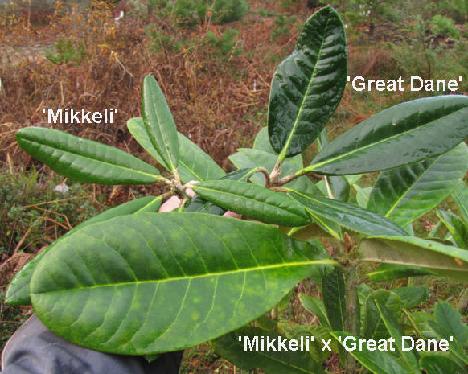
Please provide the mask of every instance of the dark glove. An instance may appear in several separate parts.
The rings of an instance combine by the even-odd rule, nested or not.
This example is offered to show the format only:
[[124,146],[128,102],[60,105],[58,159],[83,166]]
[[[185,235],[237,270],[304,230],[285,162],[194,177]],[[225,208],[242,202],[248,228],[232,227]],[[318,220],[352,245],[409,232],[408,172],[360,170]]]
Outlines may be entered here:
[[15,333],[7,343],[2,354],[2,374],[147,374],[151,373],[158,374],[178,374],[183,352],[172,352],[163,354],[150,364],[143,357],[121,356],[94,351],[74,345],[53,334],[33,315]]

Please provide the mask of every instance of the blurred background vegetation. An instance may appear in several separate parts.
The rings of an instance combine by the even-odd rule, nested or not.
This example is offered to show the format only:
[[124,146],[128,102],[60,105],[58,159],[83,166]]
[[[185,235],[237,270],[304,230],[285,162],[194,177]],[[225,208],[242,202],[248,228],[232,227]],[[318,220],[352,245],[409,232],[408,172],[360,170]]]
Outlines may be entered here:
[[[292,51],[298,33],[306,18],[322,5],[331,4],[339,10],[345,22],[349,44],[350,74],[379,79],[395,79],[418,75],[426,79],[455,79],[463,77],[460,93],[466,92],[468,58],[467,39],[468,2],[464,0],[335,0],[331,1],[309,0],[136,0],[108,1],[0,0],[0,345],[4,344],[8,337],[30,313],[30,309],[8,307],[1,302],[5,288],[14,273],[33,255],[75,225],[105,208],[150,192],[158,193],[153,187],[125,187],[83,186],[60,178],[19,150],[14,139],[15,130],[28,125],[46,125],[42,108],[69,108],[101,111],[106,108],[118,108],[117,122],[111,125],[61,127],[69,132],[119,147],[144,157],[142,151],[126,131],[126,120],[139,114],[140,86],[144,75],[154,73],[163,87],[179,129],[199,145],[227,170],[234,168],[226,157],[240,147],[249,146],[258,130],[266,124],[269,85],[276,65]],[[378,111],[395,103],[428,93],[352,92],[348,86],[341,104],[329,126],[333,137]],[[221,360],[205,345],[186,352],[184,373],[232,372],[232,366]],[[429,307],[439,298],[449,299],[460,292],[460,285],[430,280],[426,283],[432,294],[425,307]],[[421,218],[420,230],[430,232],[438,219],[434,213]],[[301,292],[317,293],[313,285],[301,284]],[[301,317],[300,305],[283,311]]]

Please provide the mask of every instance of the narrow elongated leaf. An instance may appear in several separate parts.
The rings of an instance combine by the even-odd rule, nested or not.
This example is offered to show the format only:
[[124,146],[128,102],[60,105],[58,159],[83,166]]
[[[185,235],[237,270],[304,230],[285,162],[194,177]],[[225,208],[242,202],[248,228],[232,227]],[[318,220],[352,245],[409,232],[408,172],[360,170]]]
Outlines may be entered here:
[[361,242],[359,250],[361,254],[361,258],[365,261],[381,262],[400,265],[415,266],[429,270],[438,274],[456,277],[466,281],[468,278],[468,251],[462,249],[432,241],[410,236],[377,237],[365,240]]
[[290,195],[306,207],[309,213],[314,217],[324,217],[350,230],[362,233],[366,235],[404,235],[405,233],[399,226],[376,214],[347,203],[316,196],[307,196],[291,190]]
[[457,188],[452,195],[452,197],[457,204],[463,219],[468,225],[468,188],[462,180],[458,185]]
[[163,160],[166,167],[172,171],[176,170],[178,164],[179,154],[179,144],[177,130],[171,113],[163,93],[153,76],[150,75],[145,77],[143,84],[142,103],[142,111],[144,124],[151,143]]
[[328,319],[327,314],[324,303],[319,299],[315,297],[310,296],[303,294],[299,294],[299,298],[303,307],[312,314],[316,315],[320,322],[323,326],[330,327],[330,323]]
[[[276,342],[280,339],[286,339],[276,332],[264,330],[260,328],[246,327],[221,337],[214,342],[216,352],[233,363],[238,367],[247,370],[259,368],[263,370],[266,374],[280,374],[289,373],[293,374],[324,373],[320,363],[313,361],[311,356],[307,352],[295,351],[262,351],[261,346],[260,339],[269,339]],[[253,349],[249,351],[249,342]]]
[[62,241],[42,259],[33,275],[31,297],[35,312],[51,331],[73,342],[92,349],[126,355],[144,355],[181,349],[212,339],[234,330],[265,313],[283,298],[295,284],[304,278],[325,271],[324,267],[335,263],[324,257],[323,249],[307,243],[294,241],[272,226],[197,213],[142,213],[136,215],[120,217],[83,228]]
[[[369,351],[365,350],[361,351],[356,349],[349,352],[355,359],[371,372],[375,374],[408,374],[407,369],[401,365],[397,359],[393,355],[388,352],[380,351]],[[332,334],[336,340],[342,343],[346,337],[353,335],[345,332],[332,332]],[[354,338],[358,340],[358,337]]]
[[401,359],[408,371],[408,373],[412,373],[417,374],[421,371],[418,370],[418,364],[415,355],[410,351],[403,351],[402,333],[399,326],[399,317],[393,313],[386,306],[386,302],[387,298],[384,289],[373,294],[373,297],[381,317],[391,337],[395,338],[395,344],[398,349]]
[[[198,181],[217,179],[222,178],[225,174],[222,168],[217,165],[202,149],[181,133],[178,133],[179,147],[179,161],[177,169],[184,184],[193,180]],[[129,120],[127,123],[128,130],[141,146],[155,159],[168,170],[170,170],[165,161],[154,147],[151,142],[142,119],[138,116]]]
[[334,175],[357,174],[388,169],[438,155],[446,152],[464,140],[468,135],[468,97],[462,96],[441,96],[437,97],[424,98],[398,104],[371,117],[340,136],[324,147],[305,170]]
[[461,219],[457,216],[451,212],[440,209],[437,211],[437,215],[443,223],[451,235],[455,245],[461,248],[468,249],[468,223],[466,223]]
[[28,127],[18,131],[16,136],[19,145],[33,157],[44,163],[58,173],[81,182],[108,184],[140,184],[153,183],[161,178],[157,169],[150,165],[117,148],[68,134],[59,130],[35,127]]
[[324,275],[322,279],[322,290],[323,300],[329,322],[332,329],[341,331],[345,329],[346,311],[346,304],[345,289],[344,276],[342,270],[336,267],[330,272]]
[[379,177],[372,191],[368,205],[368,209],[388,218],[401,226],[405,226],[432,209],[451,194],[456,187],[458,182],[465,174],[468,168],[468,148],[465,143],[462,143],[449,152],[421,162],[403,166],[383,172]]
[[411,266],[401,265],[387,264],[383,263],[378,266],[375,270],[367,274],[368,278],[373,281],[388,281],[403,278],[421,276],[430,275],[434,275],[436,274],[427,269]]
[[194,191],[204,199],[210,201],[223,208],[261,221],[267,223],[273,223],[288,226],[303,226],[310,222],[309,217],[304,207],[286,194],[275,192],[254,184],[237,181],[227,180],[201,182],[193,187]]
[[272,82],[270,95],[268,127],[271,145],[275,151],[289,157],[299,154],[317,138],[326,123],[335,110],[341,99],[346,82],[347,70],[347,59],[346,38],[342,21],[336,11],[328,5],[315,13],[305,24],[299,37],[294,51],[278,67]]
[[32,275],[37,265],[47,252],[51,250],[57,243],[69,235],[89,225],[96,223],[101,222],[120,216],[145,212],[156,212],[159,208],[162,201],[161,197],[149,196],[137,199],[107,210],[88,220],[80,224],[43,250],[30,261],[16,274],[7,290],[6,297],[6,302],[12,305],[27,305],[31,304],[30,295],[30,283]]

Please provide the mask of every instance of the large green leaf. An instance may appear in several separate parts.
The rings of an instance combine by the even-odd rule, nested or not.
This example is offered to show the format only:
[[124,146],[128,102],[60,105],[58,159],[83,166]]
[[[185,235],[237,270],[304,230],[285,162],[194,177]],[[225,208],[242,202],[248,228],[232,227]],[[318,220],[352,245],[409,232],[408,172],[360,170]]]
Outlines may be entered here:
[[443,275],[451,276],[459,278],[463,280],[468,280],[468,251],[434,241],[421,239],[416,237],[408,236],[391,236],[387,237],[383,236],[364,240],[361,242],[359,250],[363,261],[381,262],[398,265],[415,266]]
[[[198,181],[217,179],[222,178],[225,174],[222,168],[217,165],[202,149],[181,133],[178,133],[179,146],[179,161],[177,169],[184,184],[193,180]],[[168,168],[165,162],[157,150],[153,147],[145,127],[143,121],[140,117],[136,117],[129,120],[127,123],[128,130],[141,146],[155,159],[162,165]]]
[[120,216],[145,212],[157,211],[161,205],[162,197],[147,196],[120,205],[114,208],[109,209],[88,220],[83,222],[74,228],[62,237],[47,247],[26,264],[15,276],[11,282],[6,294],[6,302],[13,305],[28,305],[31,303],[30,296],[30,283],[32,275],[37,265],[47,252],[51,250],[61,240],[71,234],[89,225],[96,223],[101,222]]
[[305,170],[334,175],[357,174],[392,168],[405,164],[418,161],[444,153],[463,141],[468,135],[468,97],[462,96],[440,96],[414,100],[396,105],[377,114],[366,120],[340,136],[324,147]]
[[147,133],[151,143],[163,160],[168,170],[175,171],[178,165],[179,153],[179,143],[177,131],[173,118],[163,93],[153,76],[149,75],[144,78],[142,97],[142,109],[143,119]]
[[271,145],[281,158],[293,156],[300,153],[316,139],[339,103],[346,83],[347,69],[347,58],[346,39],[343,24],[337,12],[332,8],[327,6],[315,13],[305,24],[299,37],[294,51],[278,67],[272,82],[270,96],[268,124]]
[[[267,374],[291,374],[324,373],[321,363],[315,362],[307,352],[295,351],[283,351],[261,350],[261,339],[277,342],[280,339],[286,339],[277,332],[265,330],[253,327],[246,327],[221,337],[215,341],[215,350],[218,354],[232,362],[238,367],[247,370],[258,368],[262,369]],[[253,346],[251,351],[249,347],[249,342]]]
[[468,148],[464,142],[450,151],[434,158],[403,166],[383,172],[378,179],[372,191],[367,208],[388,218],[401,226],[405,226],[432,209],[452,193],[468,168]]
[[382,290],[373,293],[373,298],[375,302],[381,318],[383,321],[388,331],[389,335],[395,339],[395,343],[402,361],[406,367],[409,373],[419,374],[417,359],[412,351],[403,351],[403,343],[402,339],[403,335],[399,325],[399,316],[395,314],[386,306],[387,298],[386,292],[388,291]]
[[269,138],[268,129],[267,127],[263,127],[257,134],[253,144],[252,149],[258,150],[270,153],[274,155],[276,155],[275,151],[272,147]]
[[310,222],[309,217],[304,207],[286,194],[272,191],[257,185],[240,181],[226,180],[212,181],[202,182],[193,186],[194,191],[204,199],[210,201],[223,208],[261,221],[267,223],[273,223],[288,226],[303,226]]
[[341,331],[345,329],[346,313],[346,308],[345,285],[343,272],[339,267],[335,267],[332,272],[329,272],[322,277],[322,292],[323,300],[327,315],[328,320],[330,323],[331,329]]
[[136,215],[120,217],[83,228],[62,241],[44,256],[33,275],[31,286],[31,295],[34,311],[50,330],[74,343],[97,350],[128,355],[144,355],[186,348],[217,337],[239,328],[272,308],[301,280],[316,273],[322,273],[326,266],[333,265],[334,261],[324,257],[323,248],[292,240],[272,226],[198,213],[142,213]]
[[350,230],[368,235],[404,235],[405,233],[399,226],[376,214],[347,203],[342,202],[317,196],[309,196],[290,190],[290,196],[291,196],[305,206],[312,217],[323,217],[344,227]]
[[[375,374],[408,374],[407,369],[399,363],[399,362],[391,353],[383,351],[372,351],[355,349],[355,350],[349,352],[355,359],[371,372]],[[332,332],[332,334],[336,340],[342,343],[346,337],[353,335],[345,332]]]
[[399,296],[396,293],[385,290],[376,290],[368,293],[366,298],[363,302],[364,306],[361,330],[365,338],[370,338],[375,339],[386,338],[389,336],[389,332],[380,314],[376,304],[375,298],[378,297],[380,303],[384,305],[389,311],[399,318],[403,306]]
[[139,184],[154,183],[161,178],[157,169],[150,165],[117,148],[68,134],[59,130],[35,127],[28,127],[18,131],[16,136],[19,145],[32,156],[45,164],[58,173],[77,181],[84,182],[106,184]]

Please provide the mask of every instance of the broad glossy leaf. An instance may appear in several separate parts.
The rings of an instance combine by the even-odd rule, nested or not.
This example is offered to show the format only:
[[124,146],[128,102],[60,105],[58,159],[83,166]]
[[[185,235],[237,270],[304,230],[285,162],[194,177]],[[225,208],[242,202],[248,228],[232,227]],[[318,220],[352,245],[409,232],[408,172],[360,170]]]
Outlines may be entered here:
[[468,225],[468,188],[465,183],[461,181],[452,195],[452,197],[457,204],[463,219]]
[[401,265],[387,264],[383,263],[378,266],[375,270],[367,274],[368,278],[372,281],[389,281],[402,278],[421,276],[430,275],[436,275],[432,272],[430,270],[413,266]]
[[311,313],[317,316],[321,324],[321,325],[329,327],[330,325],[324,303],[316,297],[309,296],[304,294],[300,294],[299,297],[301,303],[304,308]]
[[119,217],[83,228],[62,241],[44,256],[33,275],[31,294],[34,311],[50,330],[72,342],[92,349],[126,355],[143,355],[182,349],[210,340],[234,330],[259,317],[275,305],[301,280],[313,274],[325,271],[325,267],[335,262],[323,257],[323,249],[307,243],[294,241],[272,226],[198,213],[143,213],[135,215]]
[[267,223],[273,223],[288,226],[303,226],[310,222],[309,217],[304,207],[286,194],[272,191],[257,185],[238,181],[226,180],[202,182],[193,186],[193,190],[204,199],[210,201],[223,208],[261,221]]
[[312,217],[323,217],[340,225],[350,230],[362,233],[366,235],[404,235],[405,233],[401,228],[384,218],[376,214],[347,203],[342,202],[317,196],[308,196],[291,190],[290,195],[291,196],[305,206]]
[[402,338],[403,334],[400,328],[399,315],[395,314],[386,306],[387,298],[386,291],[382,290],[374,293],[373,298],[376,304],[377,308],[390,336],[395,338],[395,345],[399,352],[402,362],[406,367],[409,373],[417,374],[421,371],[418,370],[418,363],[413,352],[409,351],[403,351]]
[[404,308],[409,309],[413,308],[426,301],[429,299],[429,293],[427,287],[421,286],[410,286],[406,287],[402,287],[393,289],[392,292],[396,293],[399,296]]
[[153,76],[149,75],[144,78],[142,97],[142,111],[144,124],[151,143],[164,162],[165,167],[172,171],[177,169],[179,157],[179,143],[177,130],[171,113],[163,93],[161,89]]
[[426,373],[431,374],[466,374],[466,367],[464,367],[448,357],[447,356],[435,353],[428,353],[421,357],[420,361],[420,365],[421,369],[424,369]]
[[439,243],[435,241],[421,239],[416,237],[408,236],[394,236],[386,237],[382,236],[364,240],[361,242],[359,250],[363,261],[381,262],[399,265],[415,266],[429,270],[438,274],[456,277],[462,280],[468,280],[468,251],[455,247]]
[[269,107],[268,126],[271,145],[275,151],[289,157],[299,154],[317,138],[328,120],[335,110],[340,101],[346,83],[347,69],[347,59],[346,38],[343,24],[337,12],[332,8],[328,6],[321,9],[308,19],[303,28],[294,51],[278,67],[272,81]]
[[[399,362],[391,353],[382,351],[369,351],[365,350],[361,351],[357,350],[349,352],[358,362],[371,372],[375,374],[408,374],[407,369],[399,363]],[[353,336],[346,332],[331,332],[337,341],[342,341],[348,336]]]
[[332,271],[325,274],[322,279],[322,292],[323,300],[329,322],[330,322],[331,329],[341,331],[345,329],[346,313],[346,304],[345,289],[344,276],[342,270],[336,266]]
[[[202,149],[181,133],[178,133],[179,147],[179,161],[177,169],[184,184],[193,180],[198,181],[217,179],[222,178],[225,174],[222,168],[217,165]],[[143,121],[140,117],[136,117],[129,120],[127,123],[128,130],[141,146],[155,159],[162,165],[169,169],[164,160],[158,152],[153,146],[151,142],[145,127]]]
[[[269,337],[272,339],[278,339],[279,333],[275,331],[269,331],[253,327],[246,327],[228,334],[218,339],[214,343],[216,352],[233,363],[238,367],[247,370],[259,368],[263,370],[266,374],[289,374],[324,373],[320,363],[313,361],[311,356],[307,352],[295,351],[261,351],[260,339]],[[245,337],[249,337],[249,341],[257,340],[257,347],[252,343],[253,351],[245,351],[246,345],[244,345]],[[242,339],[241,343],[238,338]]]
[[89,225],[96,223],[101,222],[120,216],[145,212],[156,212],[161,205],[162,197],[147,196],[120,205],[114,208],[109,209],[78,225],[56,241],[47,247],[38,254],[21,269],[15,276],[11,282],[6,294],[6,302],[12,305],[31,305],[30,294],[30,284],[32,275],[37,265],[44,255],[54,247],[60,241],[69,235]]
[[466,223],[461,219],[457,216],[451,212],[440,209],[437,211],[437,215],[443,223],[451,235],[453,241],[455,245],[461,248],[468,249],[468,223]]
[[313,159],[312,164],[305,170],[334,175],[357,174],[388,169],[409,163],[418,161],[444,153],[451,149],[464,140],[468,135],[468,97],[462,96],[440,96],[414,100],[396,105],[375,115],[349,130],[324,147],[322,151]]
[[58,173],[77,181],[84,182],[104,184],[141,184],[154,183],[161,178],[157,169],[150,165],[117,148],[68,134],[59,130],[35,127],[28,127],[18,131],[16,136],[19,145],[33,157],[42,162]]
[[449,196],[456,187],[458,182],[465,174],[468,168],[468,148],[464,142],[448,152],[424,161],[403,166],[383,172],[379,177],[372,191],[368,205],[368,209],[388,218],[401,226],[405,226],[432,209]]

